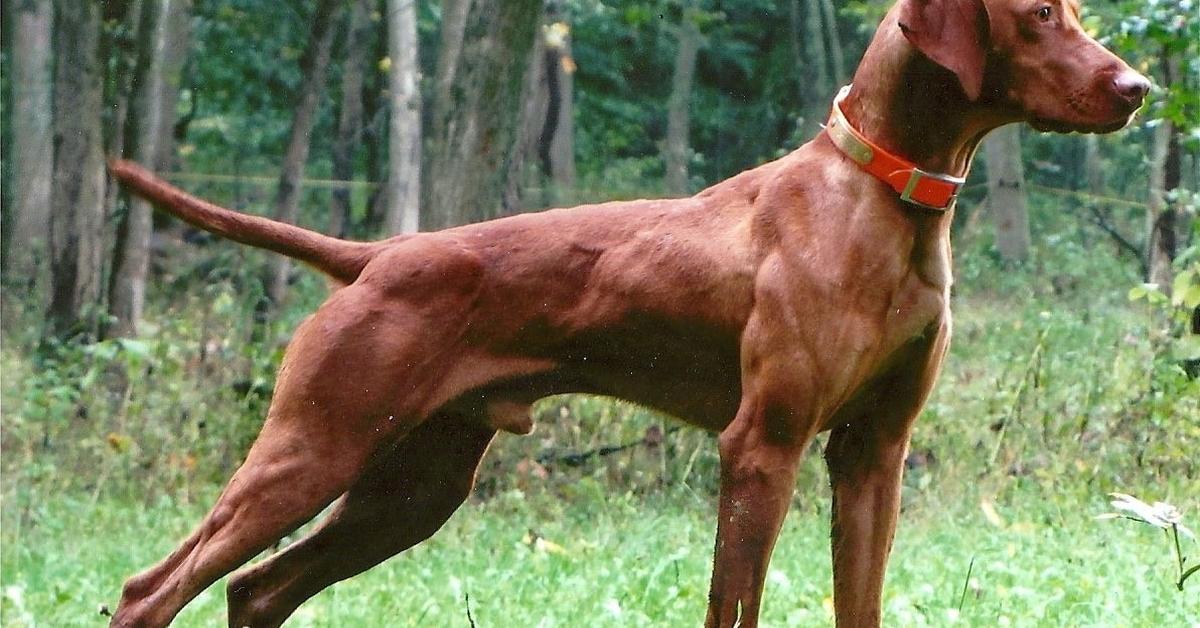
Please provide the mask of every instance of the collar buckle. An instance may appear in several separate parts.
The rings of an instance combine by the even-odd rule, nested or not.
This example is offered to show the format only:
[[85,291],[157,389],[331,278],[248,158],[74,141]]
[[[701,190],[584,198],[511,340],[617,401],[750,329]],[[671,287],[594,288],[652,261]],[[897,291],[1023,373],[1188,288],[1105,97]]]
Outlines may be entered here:
[[[907,182],[900,194],[901,200],[924,208],[939,211],[945,211],[955,204],[960,188],[965,182],[965,178],[938,173],[931,173],[915,167],[911,171]],[[932,180],[952,186],[953,191],[944,205],[932,205],[915,198],[914,194],[918,192],[918,187],[924,179]]]

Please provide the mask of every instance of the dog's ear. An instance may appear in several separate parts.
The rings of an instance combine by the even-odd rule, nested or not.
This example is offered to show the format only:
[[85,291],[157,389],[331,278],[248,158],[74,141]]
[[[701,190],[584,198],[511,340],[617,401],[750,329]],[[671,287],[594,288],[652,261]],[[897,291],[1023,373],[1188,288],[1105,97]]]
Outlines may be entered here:
[[989,20],[983,0],[903,0],[899,9],[898,23],[908,41],[927,57],[955,74],[968,98],[973,101],[978,99],[981,92],[989,38]]

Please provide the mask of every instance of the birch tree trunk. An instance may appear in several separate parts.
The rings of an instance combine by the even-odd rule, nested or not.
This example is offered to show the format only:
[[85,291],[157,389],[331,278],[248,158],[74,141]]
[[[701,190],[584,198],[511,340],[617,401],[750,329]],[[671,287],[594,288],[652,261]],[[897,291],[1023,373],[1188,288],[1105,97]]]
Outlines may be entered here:
[[389,75],[390,122],[389,139],[388,207],[385,220],[385,228],[388,235],[399,233],[413,233],[419,229],[419,215],[421,160],[421,103],[419,89],[418,39],[415,3],[410,0],[388,0],[388,47],[391,64]]
[[[426,199],[423,226],[435,229],[496,217],[506,210],[503,199],[519,135],[519,114],[525,76],[542,7],[541,0],[475,0],[466,11],[461,47],[454,62],[439,63],[438,89],[433,106],[428,145],[428,159],[423,186]],[[454,55],[455,34],[443,32],[443,60]]]
[[95,307],[99,304],[102,288],[103,237],[106,178],[104,164],[101,114],[104,76],[98,54],[100,41],[101,13],[100,3],[57,0],[54,24],[56,61],[53,106],[53,169],[50,229],[52,288],[47,317],[51,332],[61,336],[83,333],[95,337],[96,327]]
[[987,161],[988,187],[988,208],[993,219],[997,247],[1003,259],[1010,262],[1024,259],[1028,256],[1030,244],[1026,189],[1020,147],[1020,125],[1011,124],[993,131],[984,142]]
[[678,32],[678,46],[668,107],[668,124],[665,159],[667,192],[672,195],[686,195],[688,191],[688,180],[689,134],[690,126],[689,111],[696,60],[701,42],[701,36],[692,11],[685,8]]
[[[346,50],[342,66],[342,78],[339,116],[337,133],[332,152],[332,172],[334,180],[353,181],[355,155],[359,147],[362,128],[363,106],[363,74],[366,63],[370,29],[368,0],[352,0],[346,36]],[[329,234],[344,238],[350,221],[352,209],[352,191],[350,187],[340,187],[333,190],[329,227]]]
[[[7,278],[20,277],[37,293],[47,277],[45,259],[49,233],[52,160],[51,125],[51,38],[52,8],[49,0],[20,0],[14,8],[15,26],[13,31],[12,70],[13,109],[12,114],[13,152],[10,157],[14,162],[14,239],[6,238],[5,255],[2,267]],[[8,244],[13,241],[19,244],[14,256]]]
[[[274,203],[274,217],[284,222],[295,223],[298,216],[298,206],[301,189],[300,183],[309,152],[311,131],[320,101],[325,91],[326,71],[330,57],[337,12],[343,3],[339,0],[321,0],[314,11],[308,45],[300,61],[302,79]],[[291,265],[288,258],[278,255],[267,294],[273,303],[281,302],[286,292]]]
[[[133,109],[134,140],[132,150],[133,159],[152,168],[156,167],[163,113],[162,102],[167,87],[166,70],[169,26],[174,14],[182,9],[182,0],[145,0],[142,10],[142,24],[139,29],[141,39]],[[116,254],[111,297],[111,313],[116,319],[115,335],[134,336],[144,310],[146,278],[149,265],[150,242],[152,233],[152,206],[143,199],[135,197],[130,199],[123,236]]]

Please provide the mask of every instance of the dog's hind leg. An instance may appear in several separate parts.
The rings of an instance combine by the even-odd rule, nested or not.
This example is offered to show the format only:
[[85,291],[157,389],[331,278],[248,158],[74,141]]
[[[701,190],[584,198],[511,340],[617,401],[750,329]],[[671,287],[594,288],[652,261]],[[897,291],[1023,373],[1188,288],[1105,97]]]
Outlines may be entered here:
[[168,559],[126,583],[112,626],[165,626],[193,596],[303,523],[351,487],[378,452],[420,424],[445,375],[441,365],[451,360],[437,350],[452,340],[443,335],[429,332],[428,316],[439,313],[389,306],[379,292],[358,285],[338,291],[298,329],[280,371],[276,391],[264,428],[243,463],[198,529]]
[[496,432],[481,418],[438,413],[426,420],[393,449],[380,456],[346,494],[318,529],[269,559],[234,576],[228,585],[229,627],[277,627],[306,600],[331,584],[351,577],[420,542],[434,534],[469,495],[479,462]]

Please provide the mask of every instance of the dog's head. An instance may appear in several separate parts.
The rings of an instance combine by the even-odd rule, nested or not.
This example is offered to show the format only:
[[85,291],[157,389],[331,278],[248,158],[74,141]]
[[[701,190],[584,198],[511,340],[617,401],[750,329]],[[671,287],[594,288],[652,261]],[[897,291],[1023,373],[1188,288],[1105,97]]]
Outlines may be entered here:
[[993,110],[1003,118],[1027,121],[1037,129],[1064,132],[1111,132],[1126,125],[1141,105],[1151,83],[1086,33],[1080,24],[1078,0],[902,0],[897,8],[897,20],[907,40],[929,59],[954,73],[968,99]]

